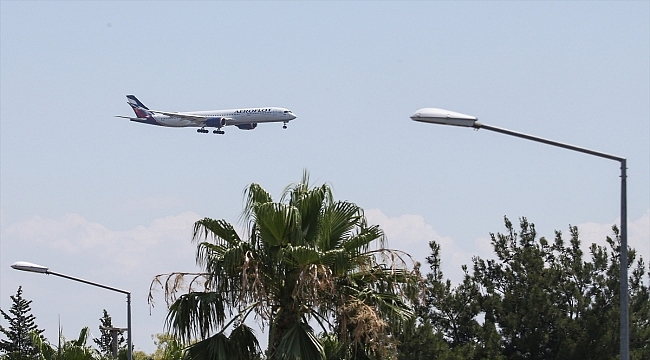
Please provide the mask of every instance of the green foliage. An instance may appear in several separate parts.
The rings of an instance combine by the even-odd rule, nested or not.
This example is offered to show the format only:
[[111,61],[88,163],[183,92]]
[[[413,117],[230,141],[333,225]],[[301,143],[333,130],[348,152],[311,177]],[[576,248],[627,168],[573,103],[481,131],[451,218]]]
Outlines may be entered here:
[[[300,322],[296,322],[283,336],[276,350],[278,359],[288,360],[312,359],[317,360],[324,359],[324,352],[323,347],[314,334],[312,329],[308,324]],[[318,356],[314,358],[313,354],[318,354]]]
[[244,324],[240,324],[239,326],[235,327],[228,337],[222,331],[210,337],[190,345],[186,350],[188,357],[195,360],[224,360],[228,359],[237,360],[252,360],[259,359],[261,355],[259,344],[254,334],[253,330]]
[[344,359],[345,353],[345,348],[342,343],[339,342],[337,336],[331,333],[321,333],[318,340],[323,348],[323,353],[326,360],[337,360]]
[[450,346],[445,339],[441,332],[435,330],[429,321],[418,324],[415,319],[408,323],[404,330],[399,336],[400,343],[398,360],[460,359],[463,357],[455,357]]
[[[153,356],[139,350],[136,350],[132,352],[132,356],[133,360],[153,360]],[[118,359],[120,360],[128,360],[127,348],[123,348],[119,350]]]
[[[112,334],[110,328],[113,328],[112,322],[112,318],[104,308],[103,311],[103,315],[100,319],[100,324],[99,329],[101,336],[92,340],[97,345],[99,349],[104,355],[108,356],[112,356],[113,352],[113,339]],[[119,333],[117,339],[117,345],[116,350],[126,346],[126,341],[122,333]]]
[[59,331],[59,339],[58,346],[53,346],[46,340],[39,337],[37,333],[32,332],[31,335],[35,345],[38,350],[38,355],[35,359],[42,360],[102,360],[102,355],[95,349],[87,345],[87,341],[89,333],[89,329],[84,326],[76,340],[66,340],[62,333],[61,328]]
[[27,300],[22,297],[22,287],[20,286],[14,296],[10,296],[12,304],[8,314],[0,308],[0,312],[9,325],[8,329],[0,325],[0,331],[5,335],[7,339],[0,339],[0,353],[6,354],[10,359],[32,359],[37,351],[32,340],[30,333],[34,332],[39,335],[45,330],[38,329],[34,321],[35,319],[34,315],[30,314],[32,300]]
[[152,356],[154,360],[181,360],[183,357],[183,347],[181,343],[175,338],[169,334],[157,334],[154,343],[156,346],[156,350]]
[[[269,328],[267,357],[271,359],[320,359],[325,357],[325,348],[309,324],[312,319],[326,332],[334,334],[345,349],[345,354],[363,354],[368,357],[388,359],[395,356],[396,336],[402,323],[414,315],[410,304],[420,288],[419,273],[407,269],[404,260],[405,254],[384,248],[384,234],[378,227],[368,225],[360,207],[347,201],[334,201],[328,185],[310,188],[305,174],[303,181],[286,188],[279,202],[274,202],[270,194],[257,184],[250,185],[245,192],[246,201],[242,217],[246,226],[246,236],[242,238],[228,221],[205,218],[195,223],[193,240],[197,242],[197,263],[204,271],[199,274],[176,273],[157,276],[151,285],[159,284],[165,289],[169,307],[167,324],[173,335],[186,344],[195,339],[199,341],[187,348],[187,353],[191,359],[253,359],[261,356],[256,336],[242,324],[251,314]],[[184,284],[187,292],[177,295]],[[226,335],[232,324],[233,330]]]
[[[429,339],[426,346],[407,334],[403,334],[400,354],[401,358],[526,359],[616,359],[619,351],[619,272],[620,240],[617,227],[613,227],[614,238],[607,237],[608,248],[592,244],[590,248],[590,259],[586,258],[581,250],[578,229],[570,226],[570,239],[567,244],[560,232],[556,232],[554,242],[536,236],[535,226],[522,217],[518,233],[511,222],[505,218],[506,233],[490,234],[496,259],[473,258],[473,274],[463,266],[465,274],[463,282],[454,287],[449,280],[444,280],[440,267],[440,246],[431,242],[431,256],[427,258],[431,271],[427,276],[426,305],[417,309],[420,321],[409,329],[410,334]],[[629,279],[630,317],[630,350],[632,359],[650,359],[650,291],[643,281],[646,271],[643,259],[638,259]],[[628,249],[630,270],[634,265],[636,256],[634,249]],[[445,346],[433,346],[436,338],[442,338]]]

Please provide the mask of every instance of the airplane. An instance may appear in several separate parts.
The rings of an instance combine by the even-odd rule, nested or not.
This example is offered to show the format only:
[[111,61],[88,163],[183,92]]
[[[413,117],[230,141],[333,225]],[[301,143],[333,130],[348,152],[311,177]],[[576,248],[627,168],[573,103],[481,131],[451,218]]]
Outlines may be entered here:
[[133,95],[127,95],[127,102],[134,110],[136,117],[123,116],[119,115],[115,117],[125,118],[137,122],[154,125],[170,127],[199,127],[197,133],[210,133],[205,127],[210,127],[217,128],[212,132],[215,134],[224,134],[225,132],[221,129],[226,126],[235,126],[243,130],[252,130],[256,128],[258,123],[277,122],[283,122],[283,128],[286,129],[288,122],[296,118],[292,111],[284,108],[274,107],[250,108],[186,112],[171,112],[151,110],[142,103]]

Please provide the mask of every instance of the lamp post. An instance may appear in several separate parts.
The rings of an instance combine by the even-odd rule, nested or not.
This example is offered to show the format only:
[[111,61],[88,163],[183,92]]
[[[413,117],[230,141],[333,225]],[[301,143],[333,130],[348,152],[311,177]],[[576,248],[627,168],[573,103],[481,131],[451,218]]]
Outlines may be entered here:
[[627,235],[626,166],[626,159],[624,158],[576,146],[492,126],[480,123],[477,118],[473,116],[436,108],[424,108],[415,112],[410,118],[415,121],[429,123],[447,125],[484,129],[529,140],[584,153],[620,162],[621,176],[621,194],[620,211],[621,223],[620,236],[621,240],[620,261],[620,360],[629,360],[629,333],[628,314],[629,310],[627,266],[628,258]]
[[132,360],[132,343],[131,320],[131,292],[101,284],[78,278],[51,271],[47,267],[23,261],[18,261],[11,265],[12,268],[18,270],[57,276],[76,281],[114,291],[126,294],[127,298],[127,331],[128,335],[127,344],[127,359]]

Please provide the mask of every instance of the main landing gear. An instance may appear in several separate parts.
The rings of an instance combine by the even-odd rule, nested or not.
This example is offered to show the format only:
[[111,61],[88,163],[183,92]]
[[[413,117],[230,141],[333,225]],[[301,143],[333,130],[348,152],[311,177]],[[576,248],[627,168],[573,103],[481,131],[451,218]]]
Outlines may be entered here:
[[283,129],[287,129],[287,123],[289,122],[286,121],[284,122],[283,123]]
[[[199,133],[209,133],[209,130],[206,129],[202,127],[203,128],[197,129],[198,134]],[[212,131],[214,132],[212,133],[217,134],[225,134],[225,132],[223,130],[217,129]]]

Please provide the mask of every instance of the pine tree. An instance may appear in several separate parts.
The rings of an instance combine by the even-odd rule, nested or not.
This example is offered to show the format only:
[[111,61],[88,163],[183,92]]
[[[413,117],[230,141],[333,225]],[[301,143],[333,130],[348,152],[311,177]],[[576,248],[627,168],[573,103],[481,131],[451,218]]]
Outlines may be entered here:
[[[113,343],[112,345],[113,340],[112,335],[110,328],[113,328],[112,319],[108,313],[104,308],[103,312],[103,316],[99,319],[101,324],[99,328],[101,335],[99,339],[95,338],[93,340],[103,354],[108,355],[112,355]],[[124,336],[121,334],[119,334],[117,343],[119,348],[123,347],[125,342]]]
[[30,333],[34,332],[40,335],[44,330],[38,328],[34,321],[36,316],[30,314],[31,310],[30,305],[33,301],[24,299],[22,296],[23,291],[20,285],[15,296],[10,296],[13,303],[8,314],[0,308],[0,312],[5,319],[9,324],[8,329],[0,325],[0,331],[5,335],[7,339],[0,339],[0,352],[8,354],[18,354],[24,356],[36,355],[37,351],[34,345]]

